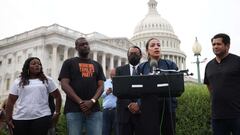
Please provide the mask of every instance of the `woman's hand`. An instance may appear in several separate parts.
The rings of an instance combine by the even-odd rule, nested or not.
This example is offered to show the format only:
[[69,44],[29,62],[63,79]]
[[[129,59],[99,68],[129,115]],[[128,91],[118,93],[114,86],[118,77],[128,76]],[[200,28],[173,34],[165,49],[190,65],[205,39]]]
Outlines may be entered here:
[[60,113],[54,112],[53,116],[52,117],[52,127],[56,127],[56,125],[59,119]]

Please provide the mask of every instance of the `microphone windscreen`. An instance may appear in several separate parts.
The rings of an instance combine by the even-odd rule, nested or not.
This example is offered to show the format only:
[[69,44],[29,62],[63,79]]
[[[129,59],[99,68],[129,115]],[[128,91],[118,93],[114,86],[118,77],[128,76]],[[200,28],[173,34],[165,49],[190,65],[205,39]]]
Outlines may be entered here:
[[150,59],[150,62],[149,63],[151,68],[155,67],[156,69],[158,66],[158,61],[154,59]]

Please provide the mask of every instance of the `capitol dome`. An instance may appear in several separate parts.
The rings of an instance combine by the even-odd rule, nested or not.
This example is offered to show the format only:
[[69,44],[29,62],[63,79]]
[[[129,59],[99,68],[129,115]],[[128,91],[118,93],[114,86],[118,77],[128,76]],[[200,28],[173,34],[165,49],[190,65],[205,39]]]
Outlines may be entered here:
[[[153,37],[159,39],[161,44],[161,57],[164,59],[169,59],[173,61],[178,65],[179,69],[185,69],[186,61],[186,57],[185,53],[180,50],[180,41],[176,35],[175,34],[172,25],[158,13],[157,8],[157,2],[154,0],[149,0],[148,4],[149,10],[147,14],[144,19],[141,20],[137,25],[134,30],[133,36],[131,40],[134,44],[138,46],[145,52],[145,45],[148,40]],[[146,59],[146,53],[145,55],[144,53],[145,57]]]
[[135,36],[136,35],[140,33],[152,32],[156,31],[157,32],[161,31],[164,32],[174,33],[173,29],[170,23],[159,15],[160,14],[149,14],[151,15],[147,15],[136,27],[134,31]]

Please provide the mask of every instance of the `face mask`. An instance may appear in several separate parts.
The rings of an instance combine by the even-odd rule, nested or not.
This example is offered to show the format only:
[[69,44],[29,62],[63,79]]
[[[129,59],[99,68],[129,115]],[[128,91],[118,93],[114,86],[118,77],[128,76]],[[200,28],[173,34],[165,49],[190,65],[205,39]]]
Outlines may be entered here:
[[140,62],[141,56],[140,56],[136,54],[130,54],[128,57],[129,63],[134,66],[135,66]]

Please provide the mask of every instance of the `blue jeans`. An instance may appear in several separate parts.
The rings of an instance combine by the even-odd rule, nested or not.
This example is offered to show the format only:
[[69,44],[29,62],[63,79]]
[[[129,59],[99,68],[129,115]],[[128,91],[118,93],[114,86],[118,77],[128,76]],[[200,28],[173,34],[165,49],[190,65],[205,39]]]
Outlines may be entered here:
[[117,113],[115,108],[113,109],[103,109],[103,128],[102,135],[111,135],[113,131],[115,134],[113,135],[117,135],[118,131],[116,130],[118,129],[117,126],[117,115],[116,117]]
[[236,119],[213,119],[212,121],[213,135],[240,135],[240,118]]
[[93,112],[89,115],[87,117],[84,113],[80,112],[76,112],[66,113],[67,127],[68,131],[68,135],[83,135],[82,130],[84,126],[88,135],[100,135],[102,132],[102,112],[98,111],[100,112]]

